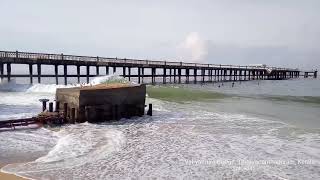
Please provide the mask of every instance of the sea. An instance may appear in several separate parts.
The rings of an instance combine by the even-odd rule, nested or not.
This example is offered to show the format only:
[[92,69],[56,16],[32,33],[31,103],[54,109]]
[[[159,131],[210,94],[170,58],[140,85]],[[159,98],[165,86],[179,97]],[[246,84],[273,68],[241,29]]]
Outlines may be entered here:
[[[234,85],[230,82],[187,84],[172,84],[147,86],[147,96],[146,101],[153,104],[153,116],[134,117],[130,119],[123,119],[119,121],[96,124],[85,123],[43,128],[20,128],[15,131],[9,130],[0,130],[0,164],[9,164],[3,167],[0,171],[31,179],[175,179],[320,179],[320,80],[311,78],[302,78],[289,80],[263,80],[235,82]],[[33,116],[41,111],[41,104],[38,99],[47,98],[54,101],[56,88],[66,86],[48,83],[30,85],[16,81],[0,83],[0,120],[14,119]],[[94,84],[105,83],[111,83],[110,79],[122,81],[121,77],[114,75],[93,78],[90,82]],[[76,84],[71,84],[66,87],[79,86]]]

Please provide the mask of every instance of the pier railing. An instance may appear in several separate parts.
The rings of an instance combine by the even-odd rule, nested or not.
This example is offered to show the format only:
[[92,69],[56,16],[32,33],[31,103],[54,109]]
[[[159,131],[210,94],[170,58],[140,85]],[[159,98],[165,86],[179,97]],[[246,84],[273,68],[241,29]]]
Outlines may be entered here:
[[229,65],[219,64],[210,64],[196,63],[180,62],[172,61],[144,60],[138,59],[116,58],[110,58],[95,56],[97,57],[89,56],[83,56],[71,55],[59,54],[37,53],[24,52],[12,51],[0,51],[0,58],[17,58],[21,59],[44,60],[42,59],[49,60],[61,60],[80,61],[103,62],[117,63],[121,63],[139,65],[153,65],[170,66],[174,66],[179,67],[177,66],[190,67],[217,68],[229,68],[233,69],[237,68],[242,69],[260,69],[281,70],[296,70],[298,69],[280,68],[276,67],[258,66]]

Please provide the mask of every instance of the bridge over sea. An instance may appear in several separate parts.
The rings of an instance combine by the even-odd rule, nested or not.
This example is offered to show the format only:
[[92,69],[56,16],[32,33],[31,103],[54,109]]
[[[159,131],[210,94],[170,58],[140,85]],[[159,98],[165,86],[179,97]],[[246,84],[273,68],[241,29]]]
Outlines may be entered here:
[[[55,78],[55,83],[59,85],[59,78],[64,78],[64,85],[68,84],[68,78],[77,78],[77,82],[81,84],[81,78],[85,78],[87,83],[89,83],[89,78],[102,75],[108,75],[111,69],[114,73],[122,67],[122,72],[120,75],[129,80],[135,78],[138,83],[143,83],[146,78],[151,79],[151,83],[195,83],[235,81],[264,80],[279,80],[302,77],[317,77],[317,71],[300,71],[299,69],[283,68],[260,66],[239,66],[233,65],[211,64],[191,63],[181,62],[163,61],[145,60],[121,58],[108,58],[96,56],[83,56],[59,54],[36,53],[12,51],[0,51],[0,71],[1,81],[6,77],[9,82],[13,78],[29,78],[31,85],[35,77],[38,83],[41,83],[41,78]],[[12,64],[24,64],[29,66],[29,74],[12,74]],[[41,69],[42,65],[52,65],[55,74],[43,74]],[[70,74],[67,69],[71,66],[76,66],[76,74]],[[86,74],[81,74],[80,68],[84,66],[86,70]],[[95,66],[95,73],[90,72],[91,66]],[[63,66],[63,73],[59,72],[59,66]],[[37,68],[36,75],[33,71],[33,65]],[[101,69],[105,69],[102,74]]]

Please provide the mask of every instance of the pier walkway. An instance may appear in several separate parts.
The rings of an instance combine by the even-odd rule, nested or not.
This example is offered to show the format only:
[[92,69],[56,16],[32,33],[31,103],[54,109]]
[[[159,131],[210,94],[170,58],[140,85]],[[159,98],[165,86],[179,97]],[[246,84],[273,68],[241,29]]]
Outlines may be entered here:
[[[86,83],[89,83],[89,78],[101,75],[108,75],[110,71],[116,72],[119,68],[122,69],[121,75],[129,80],[135,78],[138,83],[143,83],[147,78],[152,84],[157,83],[195,83],[199,82],[203,83],[208,82],[233,81],[264,80],[280,80],[284,79],[297,78],[301,76],[308,77],[317,77],[317,71],[303,72],[297,69],[257,66],[242,66],[215,64],[185,63],[187,62],[158,61],[120,58],[111,58],[87,56],[82,56],[58,54],[35,53],[12,51],[0,51],[0,79],[7,78],[9,82],[13,78],[29,78],[31,85],[36,77],[38,83],[41,83],[41,78],[55,78],[55,83],[59,85],[59,78],[63,78],[64,84],[68,84],[68,78],[77,78],[77,82],[81,84],[81,78],[85,78]],[[29,66],[29,74],[12,74],[12,64],[24,64]],[[44,74],[41,69],[42,65],[51,65],[54,70],[54,74]],[[68,67],[76,66],[76,74],[68,74]],[[81,75],[80,67],[85,67],[86,73]],[[95,73],[90,72],[91,66],[95,66]],[[63,73],[59,72],[59,66],[63,66]],[[33,71],[35,65],[37,69],[36,74]]]

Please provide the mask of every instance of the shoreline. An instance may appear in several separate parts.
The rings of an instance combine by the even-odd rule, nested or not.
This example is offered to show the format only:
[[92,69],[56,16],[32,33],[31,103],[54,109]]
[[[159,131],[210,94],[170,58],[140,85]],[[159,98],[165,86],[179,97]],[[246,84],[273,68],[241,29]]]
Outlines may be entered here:
[[7,165],[8,164],[0,164],[0,179],[11,180],[28,180],[28,179],[14,174],[6,173],[1,170],[3,167]]

